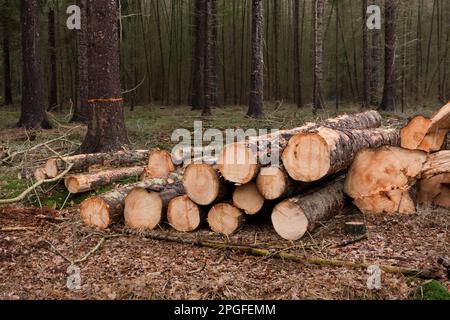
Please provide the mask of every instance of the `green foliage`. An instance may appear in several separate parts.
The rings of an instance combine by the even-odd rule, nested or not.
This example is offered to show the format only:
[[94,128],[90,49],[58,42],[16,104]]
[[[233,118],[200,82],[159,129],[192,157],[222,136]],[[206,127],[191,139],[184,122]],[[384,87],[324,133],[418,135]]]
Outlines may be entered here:
[[450,300],[450,293],[440,282],[435,280],[431,280],[426,282],[419,287],[416,291],[413,298],[419,300]]

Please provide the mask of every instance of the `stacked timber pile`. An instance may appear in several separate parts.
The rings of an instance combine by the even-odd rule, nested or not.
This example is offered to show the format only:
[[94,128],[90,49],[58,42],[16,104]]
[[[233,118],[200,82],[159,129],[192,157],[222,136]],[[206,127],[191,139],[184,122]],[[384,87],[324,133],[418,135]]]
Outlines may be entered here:
[[[80,207],[81,217],[87,225],[104,229],[122,220],[128,228],[140,230],[153,230],[165,223],[180,232],[194,232],[204,225],[208,225],[212,231],[228,236],[236,232],[254,215],[270,216],[274,229],[282,238],[292,241],[298,240],[326,221],[341,213],[349,196],[363,213],[415,213],[417,200],[423,204],[449,207],[450,184],[450,151],[442,151],[450,126],[448,104],[432,118],[424,122],[422,118],[414,117],[404,129],[381,128],[381,115],[375,111],[343,116],[262,136],[249,138],[245,141],[225,146],[216,159],[208,159],[207,163],[186,159],[182,167],[175,166],[169,153],[160,150],[146,151],[143,159],[148,162],[146,167],[133,166],[125,167],[119,161],[106,156],[117,168],[89,173],[78,173],[87,167],[76,164],[73,174],[65,179],[69,189],[85,191],[124,176],[128,173],[141,176],[141,181],[86,200]],[[365,224],[350,223],[344,227],[351,234],[366,232]],[[275,150],[279,150],[280,162],[271,166],[266,160],[273,155]],[[70,159],[57,162],[57,171],[64,169]],[[174,172],[181,172],[180,179]]]

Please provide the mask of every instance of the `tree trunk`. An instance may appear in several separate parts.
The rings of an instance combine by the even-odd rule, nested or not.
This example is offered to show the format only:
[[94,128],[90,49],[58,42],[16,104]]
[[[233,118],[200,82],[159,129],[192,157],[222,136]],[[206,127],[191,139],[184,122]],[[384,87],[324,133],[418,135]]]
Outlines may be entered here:
[[229,204],[225,203],[221,203],[212,207],[208,214],[208,223],[211,228],[214,232],[222,234],[228,236],[238,231],[243,224],[244,223],[243,212],[239,209]]
[[396,75],[395,60],[397,40],[396,33],[396,10],[397,4],[395,0],[385,0],[386,5],[385,12],[385,70],[383,98],[379,109],[386,111],[394,111],[396,107]]
[[370,87],[369,80],[370,76],[369,71],[370,63],[369,56],[368,29],[366,25],[367,19],[368,18],[367,14],[368,2],[367,0],[363,0],[362,17],[363,17],[362,22],[363,46],[363,94],[362,109],[367,109],[370,105]]
[[104,170],[99,172],[86,174],[84,173],[76,175],[72,175],[65,178],[65,185],[68,190],[71,194],[76,194],[90,191],[109,184],[113,182],[119,181],[126,178],[134,177],[138,178],[144,169],[144,166],[137,166],[139,167],[121,168],[109,170]]
[[344,194],[344,180],[340,179],[331,184],[311,193],[286,200],[277,205],[272,212],[272,221],[275,231],[283,238],[287,240],[294,241],[301,239],[307,232],[311,232],[323,222],[330,219],[334,216],[341,214],[344,204],[345,197]]
[[314,63],[313,61],[314,68],[313,101],[313,109],[316,114],[318,110],[324,108],[324,102],[321,84],[323,75],[322,67],[323,59],[323,19],[325,8],[325,0],[314,0],[313,7],[313,33]]
[[420,175],[424,164],[427,158],[425,153],[421,151],[412,151],[396,147],[385,146],[377,149],[367,149],[359,153],[355,159],[347,175],[345,187],[345,193],[354,199],[354,204],[364,213],[414,213],[416,209],[415,206],[415,191],[413,187],[417,179]]
[[303,44],[302,40],[303,30],[300,30],[300,23],[301,23],[303,27],[304,21],[304,9],[305,1],[303,2],[302,17],[300,22],[300,0],[294,0],[294,13],[293,11],[294,19],[294,53],[293,51],[294,59],[294,95],[296,104],[298,108],[303,108],[302,79],[302,69],[301,71],[302,51]]
[[375,128],[381,126],[381,115],[375,111],[368,111],[368,112],[352,115],[345,115],[332,119],[326,120],[318,124],[310,124],[289,130],[284,130],[271,134],[251,138],[245,143],[240,142],[225,146],[219,155],[218,164],[218,168],[225,179],[238,184],[244,184],[249,182],[258,175],[259,168],[259,164],[266,161],[270,154],[272,149],[278,150],[280,155],[286,147],[290,139],[297,134],[312,131],[321,126],[329,126],[334,128],[359,129]]
[[119,150],[128,145],[129,141],[125,124],[120,77],[119,54],[118,5],[117,0],[87,0],[88,8],[88,28],[89,96],[89,103],[92,107],[92,112],[90,116],[88,133],[80,149],[80,153],[105,152]]
[[51,3],[48,14],[48,37],[49,47],[50,69],[50,81],[48,101],[48,111],[55,111],[58,107],[58,99],[57,92],[58,94],[57,79],[57,72],[56,49],[56,43],[55,20],[55,11]]
[[[89,91],[88,56],[87,22],[87,0],[78,0],[78,6],[80,7],[81,17],[81,29],[76,32],[77,51],[76,56],[77,65],[76,76],[77,97],[74,110],[74,113],[70,122],[75,122],[88,123],[92,107],[88,102]],[[94,136],[95,134],[93,128],[89,129],[93,131]]]
[[9,105],[13,104],[12,91],[11,69],[10,48],[10,40],[9,23],[9,19],[8,14],[10,14],[9,0],[4,0],[4,8],[2,9],[1,20],[3,32],[3,49],[2,47],[3,57],[4,91],[4,105]]
[[380,67],[381,63],[380,58],[380,30],[373,29],[371,33],[372,40],[371,49],[371,59],[370,76],[370,104],[373,106],[379,106],[379,97]]
[[29,129],[49,129],[50,125],[45,112],[45,108],[43,86],[43,77],[41,67],[41,63],[39,45],[39,17],[38,0],[21,0],[21,18],[22,40],[22,58],[23,62],[22,79],[22,99],[21,116],[17,126]]
[[125,222],[126,226],[133,229],[148,230],[153,230],[162,223],[166,216],[168,206],[171,200],[175,199],[177,197],[184,195],[184,190],[180,183],[167,185],[160,189],[160,186],[137,187],[132,190],[125,199],[124,212]]
[[237,187],[233,194],[233,205],[238,208],[244,211],[248,215],[254,215],[258,213],[263,209],[265,201],[264,197],[260,193],[255,183],[250,183]]
[[255,118],[263,118],[264,77],[264,67],[263,44],[264,35],[263,32],[264,28],[263,13],[263,5],[261,0],[252,0],[252,46],[251,89],[247,116]]
[[170,200],[167,211],[167,217],[168,223],[171,227],[180,232],[191,232],[195,231],[199,228],[203,221],[203,213],[197,204],[190,200],[188,196],[180,196]]
[[367,129],[363,130],[345,129],[332,129],[328,127],[319,127],[314,132],[300,133],[294,136],[289,142],[282,155],[283,163],[288,173],[294,180],[306,182],[313,182],[346,169],[351,165],[358,152],[367,148],[376,148],[386,145],[398,146],[400,142],[399,132],[395,129]]

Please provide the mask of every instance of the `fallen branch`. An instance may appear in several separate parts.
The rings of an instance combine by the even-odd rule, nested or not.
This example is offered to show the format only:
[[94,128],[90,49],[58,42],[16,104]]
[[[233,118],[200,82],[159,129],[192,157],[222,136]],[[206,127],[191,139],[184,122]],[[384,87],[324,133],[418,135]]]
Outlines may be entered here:
[[56,177],[51,179],[39,181],[34,184],[23,192],[23,193],[16,197],[11,199],[0,199],[0,205],[4,204],[8,204],[15,203],[22,201],[27,195],[43,184],[56,182],[62,179],[65,175],[69,173],[73,165],[71,163],[66,170],[65,170],[60,174]]
[[[340,260],[317,258],[306,258],[293,254],[282,252],[274,253],[269,250],[254,248],[243,245],[197,239],[189,239],[189,238],[164,234],[154,231],[140,231],[138,232],[128,229],[124,232],[134,235],[140,235],[153,240],[166,241],[197,246],[202,247],[216,249],[220,249],[239,252],[255,256],[266,257],[270,256],[278,259],[299,262],[305,264],[310,264],[326,266],[351,268],[354,269],[366,269],[375,263],[362,263]],[[387,273],[400,274],[425,279],[437,279],[441,277],[434,270],[407,268],[388,265],[379,265],[380,269]]]
[[37,228],[29,227],[5,227],[0,229],[0,232],[15,232],[30,231],[34,230]]

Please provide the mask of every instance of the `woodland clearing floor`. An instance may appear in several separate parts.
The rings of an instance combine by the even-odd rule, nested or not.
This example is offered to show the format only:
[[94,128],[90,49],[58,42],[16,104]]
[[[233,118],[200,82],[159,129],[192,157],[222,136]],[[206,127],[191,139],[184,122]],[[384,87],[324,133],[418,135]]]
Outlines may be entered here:
[[[0,299],[408,299],[424,281],[383,272],[381,291],[371,291],[367,288],[368,270],[322,266],[251,256],[240,253],[146,239],[142,236],[125,234],[119,224],[106,233],[96,232],[83,226],[78,217],[77,204],[87,196],[67,198],[68,194],[59,184],[41,188],[22,203],[15,206],[0,207],[0,263]],[[321,227],[305,239],[294,243],[281,240],[271,228],[268,215],[257,223],[246,225],[243,230],[228,239],[212,234],[205,228],[195,234],[187,236],[260,246],[264,248],[292,253],[306,257],[314,257],[427,269],[438,267],[437,261],[439,257],[450,255],[450,211],[425,209],[416,214],[405,216],[361,216],[351,209]],[[0,166],[0,198],[15,197],[28,186],[30,172],[56,153],[71,153],[82,139],[85,128],[64,123],[68,116],[60,115],[51,118],[56,127],[50,131],[30,132],[11,128],[18,117],[17,107],[2,111],[0,126],[0,143],[13,151],[24,151],[43,142],[66,135],[62,141],[58,141],[49,148],[43,146],[32,151],[18,154],[12,164]],[[133,112],[127,112],[127,123],[134,148],[171,147],[170,136],[173,130],[180,127],[192,130],[193,121],[202,119],[186,107],[153,107],[138,108]],[[245,107],[232,107],[215,110],[215,117],[205,121],[206,128],[284,128],[298,126],[313,119],[310,110],[298,110],[291,106],[271,106],[266,107],[267,120],[257,121],[244,118]],[[341,228],[348,219],[365,221],[369,228],[369,238],[341,248],[330,247],[348,239]],[[70,263],[61,256],[74,260],[84,256],[106,236],[106,241],[85,261],[80,264],[82,285],[80,290],[70,291],[66,285]],[[385,125],[400,126],[409,115],[385,115]],[[66,208],[61,210],[23,208],[42,205],[54,208]],[[450,290],[450,281],[441,278],[441,283]],[[320,118],[332,117],[334,113],[324,113]],[[343,112],[357,109],[349,106]],[[114,186],[95,191],[103,192]],[[167,226],[162,226],[164,232],[168,232]],[[63,221],[54,220],[55,215]]]

